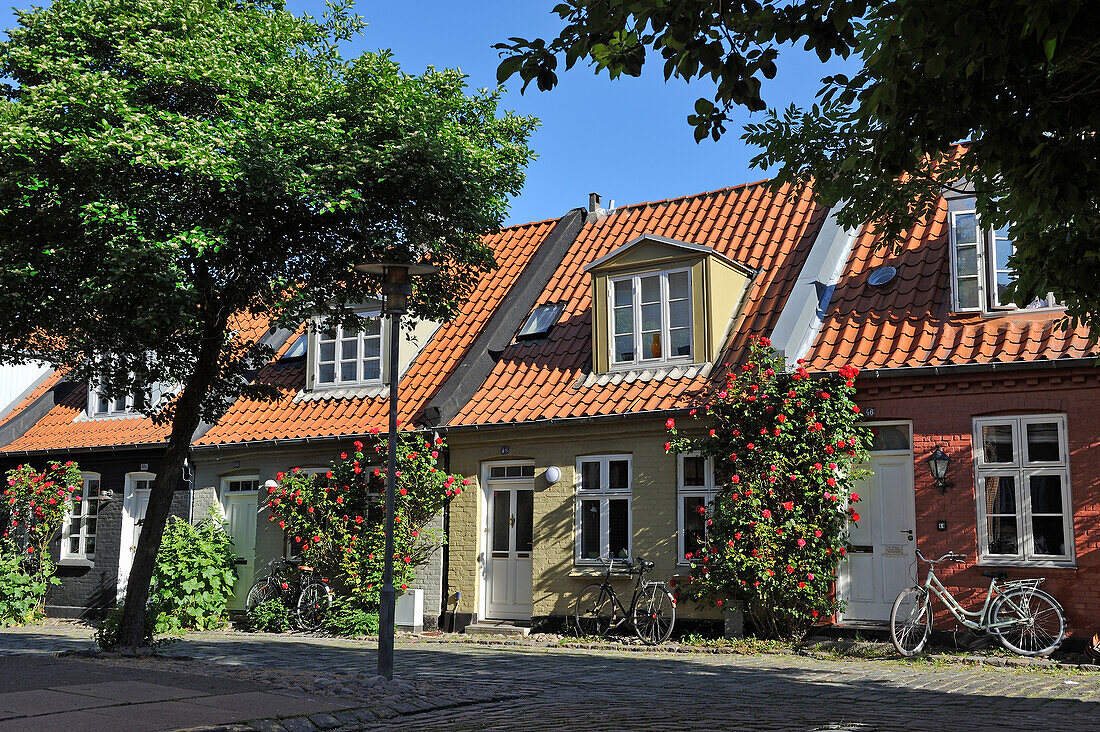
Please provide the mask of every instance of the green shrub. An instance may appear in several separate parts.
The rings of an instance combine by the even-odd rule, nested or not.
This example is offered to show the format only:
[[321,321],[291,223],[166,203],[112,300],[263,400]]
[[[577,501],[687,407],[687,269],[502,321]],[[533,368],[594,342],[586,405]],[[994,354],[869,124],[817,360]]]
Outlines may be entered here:
[[350,636],[377,635],[379,627],[379,617],[377,613],[368,611],[349,599],[342,598],[335,601],[325,621],[324,628],[328,633],[338,636]]
[[[100,650],[107,651],[116,650],[123,609],[123,605],[117,605],[109,611],[97,628],[94,634],[94,639]],[[159,610],[156,606],[147,607],[142,645],[154,648],[158,647],[164,641],[154,641],[154,636],[158,623]]]
[[212,513],[210,518],[194,526],[175,516],[166,528],[157,556],[149,602],[161,609],[156,628],[157,633],[176,632],[187,629],[201,630],[222,627],[226,624],[226,605],[233,592],[236,575],[235,555],[232,549],[232,540],[223,523]]
[[280,598],[271,598],[249,609],[246,614],[246,625],[248,630],[255,632],[261,632],[280,633],[289,630],[292,624],[289,610]]
[[41,619],[45,595],[49,586],[59,584],[59,580],[52,576],[43,576],[36,573],[28,574],[20,558],[14,556],[0,557],[0,627],[26,624]]

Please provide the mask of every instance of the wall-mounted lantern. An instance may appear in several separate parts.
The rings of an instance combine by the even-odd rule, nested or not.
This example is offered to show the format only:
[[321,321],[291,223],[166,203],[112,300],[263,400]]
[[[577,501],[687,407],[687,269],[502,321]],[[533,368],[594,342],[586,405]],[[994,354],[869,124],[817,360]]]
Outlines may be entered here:
[[545,478],[551,485],[555,484],[561,480],[562,474],[561,469],[556,466],[549,466],[545,472]]
[[934,451],[929,457],[927,461],[930,472],[935,482],[936,487],[939,488],[942,494],[946,494],[948,488],[952,488],[954,484],[946,479],[951,460],[950,456],[945,453],[938,444]]

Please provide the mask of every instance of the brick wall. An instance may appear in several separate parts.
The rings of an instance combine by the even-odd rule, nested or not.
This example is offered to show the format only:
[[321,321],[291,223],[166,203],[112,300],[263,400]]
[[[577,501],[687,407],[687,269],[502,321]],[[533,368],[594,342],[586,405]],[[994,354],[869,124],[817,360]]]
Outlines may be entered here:
[[[913,421],[917,533],[918,548],[927,556],[938,556],[951,550],[968,555],[967,565],[940,565],[936,573],[968,610],[980,607],[989,581],[975,564],[978,550],[976,492],[972,444],[972,421],[975,416],[1065,413],[1067,421],[1077,568],[1008,568],[1009,578],[1046,576],[1044,587],[1066,607],[1068,625],[1075,634],[1090,633],[1100,628],[1100,420],[1100,372],[1093,369],[1052,369],[1046,370],[942,376],[919,379],[860,379],[858,400],[866,413],[873,409],[873,420],[905,419]],[[925,460],[938,444],[953,458],[948,477],[955,485],[944,495],[934,486]],[[956,621],[941,608],[936,615],[937,627],[951,629]],[[937,521],[947,521],[946,531],[937,530]],[[919,569],[922,581],[927,564]]]

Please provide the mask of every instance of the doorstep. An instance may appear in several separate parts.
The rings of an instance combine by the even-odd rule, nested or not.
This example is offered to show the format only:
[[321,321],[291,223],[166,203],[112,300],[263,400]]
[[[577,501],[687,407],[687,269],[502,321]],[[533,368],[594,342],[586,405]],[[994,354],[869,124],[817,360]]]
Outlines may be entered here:
[[531,633],[530,621],[490,620],[480,620],[475,623],[466,626],[464,632],[469,635],[490,636],[507,636],[514,637],[518,636],[525,637]]

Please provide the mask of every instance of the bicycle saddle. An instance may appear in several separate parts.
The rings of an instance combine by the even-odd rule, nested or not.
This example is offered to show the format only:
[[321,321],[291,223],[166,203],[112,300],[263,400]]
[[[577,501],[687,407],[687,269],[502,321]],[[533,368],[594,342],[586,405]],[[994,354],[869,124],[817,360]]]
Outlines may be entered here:
[[997,569],[999,570],[982,571],[980,575],[987,577],[999,580],[1003,580],[1007,578],[1007,571],[1003,569]]
[[301,565],[297,567],[299,570],[309,572],[313,571],[313,569],[311,566]]
[[638,562],[640,567],[647,570],[654,568],[655,564],[654,562],[642,559],[639,559]]

